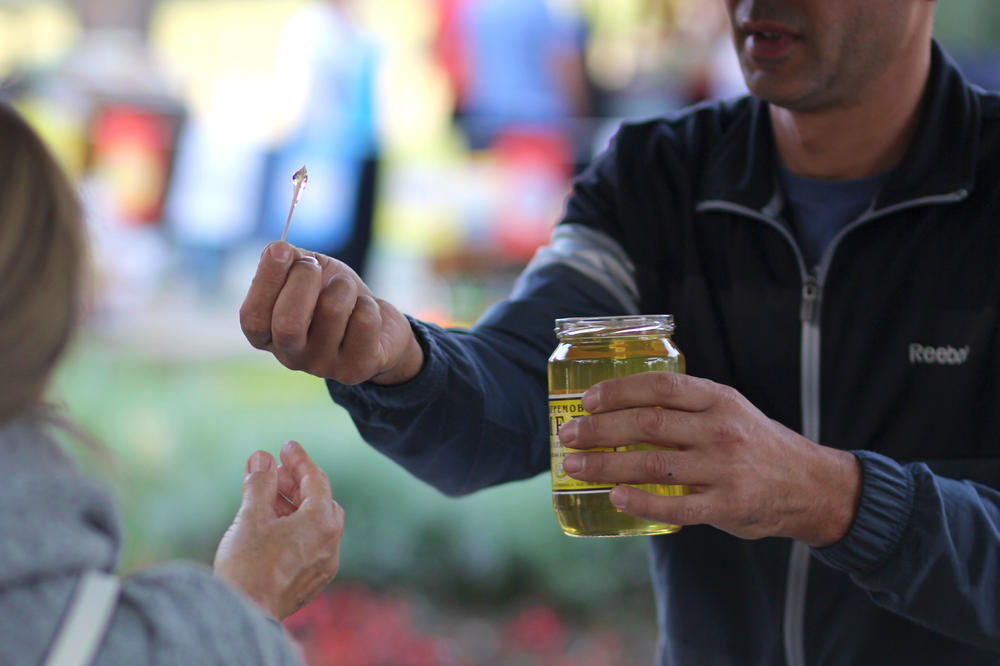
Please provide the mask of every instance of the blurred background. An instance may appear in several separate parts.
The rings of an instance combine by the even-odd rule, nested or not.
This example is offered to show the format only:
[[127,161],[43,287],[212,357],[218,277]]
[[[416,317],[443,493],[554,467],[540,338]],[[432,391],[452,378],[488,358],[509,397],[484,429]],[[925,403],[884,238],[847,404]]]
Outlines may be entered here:
[[[77,182],[84,200],[93,249],[92,300],[83,331],[55,385],[71,414],[113,451],[110,466],[80,453],[83,464],[107,480],[119,499],[126,528],[123,574],[172,557],[208,562],[238,504],[245,458],[258,447],[276,453],[286,439],[299,440],[327,471],[348,517],[340,574],[324,594],[287,621],[310,665],[647,665],[653,658],[655,617],[643,540],[577,540],[563,536],[552,514],[547,476],[450,500],[418,482],[362,443],[348,417],[328,400],[322,381],[283,369],[268,355],[250,349],[239,331],[237,312],[264,244],[281,236],[291,201],[293,171],[306,164],[310,179],[290,223],[289,242],[344,259],[381,295],[411,314],[448,326],[466,326],[501,296],[557,220],[571,179],[605,144],[620,122],[744,91],[719,0],[73,0],[0,0],[0,97],[14,103],[42,133]],[[938,4],[937,36],[977,84],[1000,90],[1000,5],[994,0],[951,0]]]

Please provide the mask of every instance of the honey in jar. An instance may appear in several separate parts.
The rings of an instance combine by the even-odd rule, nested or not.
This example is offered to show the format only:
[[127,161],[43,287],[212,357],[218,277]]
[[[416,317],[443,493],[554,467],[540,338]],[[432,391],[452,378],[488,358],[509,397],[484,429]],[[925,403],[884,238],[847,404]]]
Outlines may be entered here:
[[[558,428],[570,419],[586,414],[581,402],[582,395],[591,386],[603,380],[649,371],[685,372],[684,357],[671,338],[675,325],[671,315],[634,315],[626,316],[567,318],[557,319],[555,331],[559,342],[548,361],[549,404],[553,505],[563,531],[570,536],[631,536],[665,534],[677,531],[680,527],[633,516],[619,510],[610,502],[609,492],[615,486],[575,480],[564,472],[562,462],[571,450],[561,445],[558,436]],[[686,494],[686,487],[681,485],[642,484],[634,486],[650,493],[673,496]],[[589,451],[623,451],[659,448],[649,444],[631,444],[613,448],[593,449]]]

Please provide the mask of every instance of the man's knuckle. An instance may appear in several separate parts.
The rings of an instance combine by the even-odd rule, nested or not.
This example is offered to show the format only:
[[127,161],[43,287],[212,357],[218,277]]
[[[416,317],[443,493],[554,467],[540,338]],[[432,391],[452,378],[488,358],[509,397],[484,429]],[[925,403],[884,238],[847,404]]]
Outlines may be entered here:
[[335,318],[344,316],[347,307],[341,290],[335,289],[337,288],[330,288],[324,289],[317,298],[316,311],[320,316],[328,318]]
[[661,434],[666,425],[665,410],[650,408],[648,409],[639,409],[636,418],[636,423],[641,436],[648,439],[653,438]]
[[291,370],[300,371],[308,371],[307,365],[302,360],[300,356],[296,354],[281,354],[278,358],[282,365]]
[[351,319],[348,333],[345,337],[344,344],[344,353],[354,359],[354,363],[361,371],[374,370],[379,367],[379,335],[376,329],[369,327],[370,322],[360,321],[356,312]]
[[376,327],[380,324],[381,318],[378,304],[372,297],[364,297],[358,298],[353,315],[359,324],[370,327]]
[[280,346],[286,347],[298,340],[304,332],[302,324],[297,318],[286,316],[277,316],[272,320],[271,327],[271,334],[275,343]]
[[668,372],[658,372],[652,374],[652,389],[655,395],[662,397],[667,397],[677,393],[679,379],[680,375]]
[[657,480],[665,480],[669,478],[670,474],[670,466],[669,461],[662,452],[654,451],[646,454],[643,458],[642,463],[643,471],[651,478]]
[[247,334],[246,337],[253,348],[261,350],[267,350],[271,340],[270,336],[262,335],[253,335]]
[[733,387],[726,385],[718,385],[718,401],[723,408],[734,408],[743,409],[746,402],[744,396]]
[[265,338],[269,337],[270,331],[270,319],[259,313],[246,309],[240,309],[240,319],[241,327],[246,337],[254,344],[261,341]]
[[712,421],[709,427],[712,440],[716,442],[739,445],[744,439],[744,435],[741,429],[734,423],[727,419],[717,419]]
[[688,525],[697,524],[705,522],[702,510],[697,505],[691,504],[681,504],[676,509],[674,513],[674,520],[679,524]]
[[349,277],[342,274],[337,274],[330,278],[322,291],[322,295],[329,300],[336,303],[353,302],[357,291],[357,286]]
[[575,418],[577,425],[577,439],[590,439],[598,436],[598,423],[594,418],[587,416],[580,416]]
[[368,380],[375,375],[367,363],[353,363],[348,365],[340,367],[336,370],[336,377],[337,381],[346,385],[356,385]]

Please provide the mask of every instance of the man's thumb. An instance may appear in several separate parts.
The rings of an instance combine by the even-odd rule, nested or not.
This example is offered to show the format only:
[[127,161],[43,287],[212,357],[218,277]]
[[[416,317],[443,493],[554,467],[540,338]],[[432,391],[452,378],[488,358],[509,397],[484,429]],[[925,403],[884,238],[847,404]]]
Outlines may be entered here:
[[255,451],[249,458],[247,464],[247,473],[244,479],[241,511],[247,511],[254,512],[271,510],[273,499],[277,493],[277,469],[275,460],[270,453],[263,451]]

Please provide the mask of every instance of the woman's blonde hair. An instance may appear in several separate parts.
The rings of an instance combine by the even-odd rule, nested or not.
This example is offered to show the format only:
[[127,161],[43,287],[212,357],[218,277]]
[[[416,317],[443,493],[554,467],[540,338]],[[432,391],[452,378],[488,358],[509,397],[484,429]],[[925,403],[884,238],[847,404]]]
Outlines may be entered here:
[[85,243],[81,207],[74,187],[37,134],[13,108],[0,101],[0,425],[40,403],[53,370],[72,337],[80,310]]

